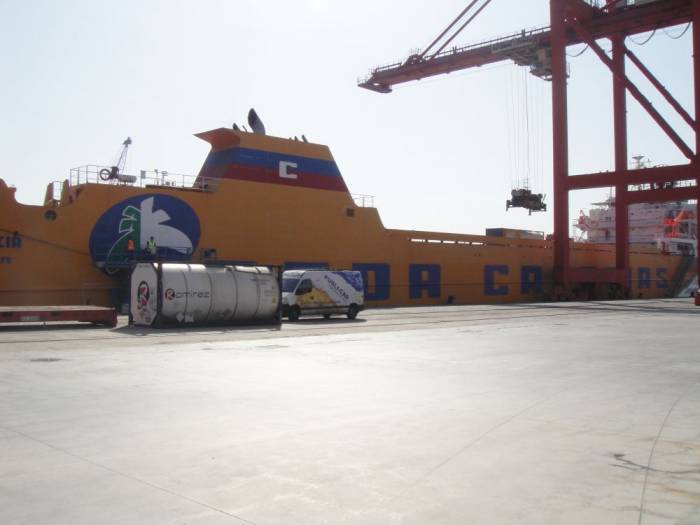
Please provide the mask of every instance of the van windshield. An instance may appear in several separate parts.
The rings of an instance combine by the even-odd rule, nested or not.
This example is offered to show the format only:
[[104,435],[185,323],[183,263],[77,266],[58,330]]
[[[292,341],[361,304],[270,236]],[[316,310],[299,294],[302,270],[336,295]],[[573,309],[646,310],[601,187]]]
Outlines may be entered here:
[[288,293],[293,293],[295,290],[299,282],[299,278],[283,278],[282,285],[282,291]]

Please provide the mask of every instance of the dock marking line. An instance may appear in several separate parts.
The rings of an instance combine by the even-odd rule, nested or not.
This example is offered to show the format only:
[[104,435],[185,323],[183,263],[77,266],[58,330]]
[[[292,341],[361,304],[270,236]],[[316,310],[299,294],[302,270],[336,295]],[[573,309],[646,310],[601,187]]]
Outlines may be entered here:
[[84,457],[64,449],[20,431],[0,424],[0,429],[13,433],[74,458],[109,472],[125,478],[150,487],[165,493],[182,499],[238,520],[249,525],[259,525],[257,523],[190,497],[176,492],[148,481],[120,471]]
[[424,481],[444,466],[462,454],[490,434],[513,421],[528,411],[537,406],[549,401],[568,389],[563,389],[550,395],[531,404],[494,425],[481,434],[470,441],[422,474],[409,485],[397,494],[390,498],[391,503],[396,500],[405,496],[407,492],[414,488]]
[[670,407],[663,420],[660,426],[649,453],[647,464],[645,470],[644,478],[640,500],[638,521],[638,525],[641,525],[643,520],[644,508],[648,478],[651,467],[653,457],[657,445],[669,418],[671,414],[680,401],[694,390],[700,383],[700,382],[696,382],[683,392],[679,396]]

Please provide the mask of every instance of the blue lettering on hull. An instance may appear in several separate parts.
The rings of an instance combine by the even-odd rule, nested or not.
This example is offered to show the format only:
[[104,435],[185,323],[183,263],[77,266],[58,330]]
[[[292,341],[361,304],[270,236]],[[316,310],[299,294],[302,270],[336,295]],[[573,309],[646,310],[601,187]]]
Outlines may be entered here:
[[523,266],[521,269],[521,293],[526,294],[531,292],[542,293],[542,267],[538,266]]
[[11,235],[6,236],[0,235],[0,248],[17,249],[22,249],[22,239],[20,235],[16,232]]
[[[489,297],[507,296],[514,292],[510,286],[518,287],[521,295],[544,293],[543,267],[535,265],[524,265],[519,268],[519,281],[513,278],[511,283],[508,279],[511,273],[509,265],[501,264],[492,264],[483,266],[483,295]],[[361,272],[365,288],[365,300],[370,301],[383,301],[391,298],[391,269],[389,263],[353,263],[352,269]],[[441,298],[441,266],[437,264],[409,264],[409,299]],[[637,284],[639,289],[649,289],[653,286],[659,289],[669,288],[668,270],[664,267],[657,268],[639,267],[637,271]],[[652,275],[655,282],[652,286]]]
[[508,295],[508,286],[505,284],[496,286],[495,279],[497,274],[507,276],[509,272],[509,267],[506,265],[486,265],[484,268],[484,295],[489,296],[497,296]]
[[656,268],[656,275],[657,279],[656,283],[656,287],[660,289],[664,289],[668,288],[667,272],[667,268]]
[[650,268],[644,267],[638,267],[638,289],[649,289],[651,286],[651,272]]
[[428,298],[439,298],[441,294],[441,269],[440,265],[434,264],[411,264],[409,267],[409,298],[414,299],[421,299],[426,291]]
[[390,265],[385,263],[353,263],[352,270],[361,272],[364,284],[365,300],[372,301],[377,301],[388,300],[390,297]]

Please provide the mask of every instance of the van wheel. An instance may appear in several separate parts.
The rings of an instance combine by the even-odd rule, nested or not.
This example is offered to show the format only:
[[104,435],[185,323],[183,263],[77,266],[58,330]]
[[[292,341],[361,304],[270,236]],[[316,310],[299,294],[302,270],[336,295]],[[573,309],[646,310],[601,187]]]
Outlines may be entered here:
[[331,318],[331,314],[323,314],[323,316],[325,319],[329,319]]
[[295,305],[290,308],[288,315],[289,320],[293,322],[298,320],[300,316],[300,308]]
[[351,304],[348,309],[347,314],[347,318],[350,319],[355,319],[359,313],[359,309],[357,305],[355,304]]

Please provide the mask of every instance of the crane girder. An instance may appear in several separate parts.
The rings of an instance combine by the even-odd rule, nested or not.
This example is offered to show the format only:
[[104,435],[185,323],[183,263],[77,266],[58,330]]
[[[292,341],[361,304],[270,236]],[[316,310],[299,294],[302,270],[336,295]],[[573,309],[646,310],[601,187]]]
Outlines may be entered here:
[[[463,47],[453,47],[427,59],[417,55],[411,55],[406,61],[376,68],[358,86],[382,93],[389,93],[394,85],[424,78],[512,59],[518,65],[531,67],[532,73],[548,80],[552,73],[547,64],[547,52],[551,46],[551,33],[547,26]],[[609,5],[600,10],[581,0],[562,0],[568,17],[578,21],[594,39],[604,38],[617,34],[631,35],[690,22],[692,17],[692,0],[654,0],[608,11]],[[567,45],[579,44],[583,42],[578,34],[570,30],[566,32]]]

